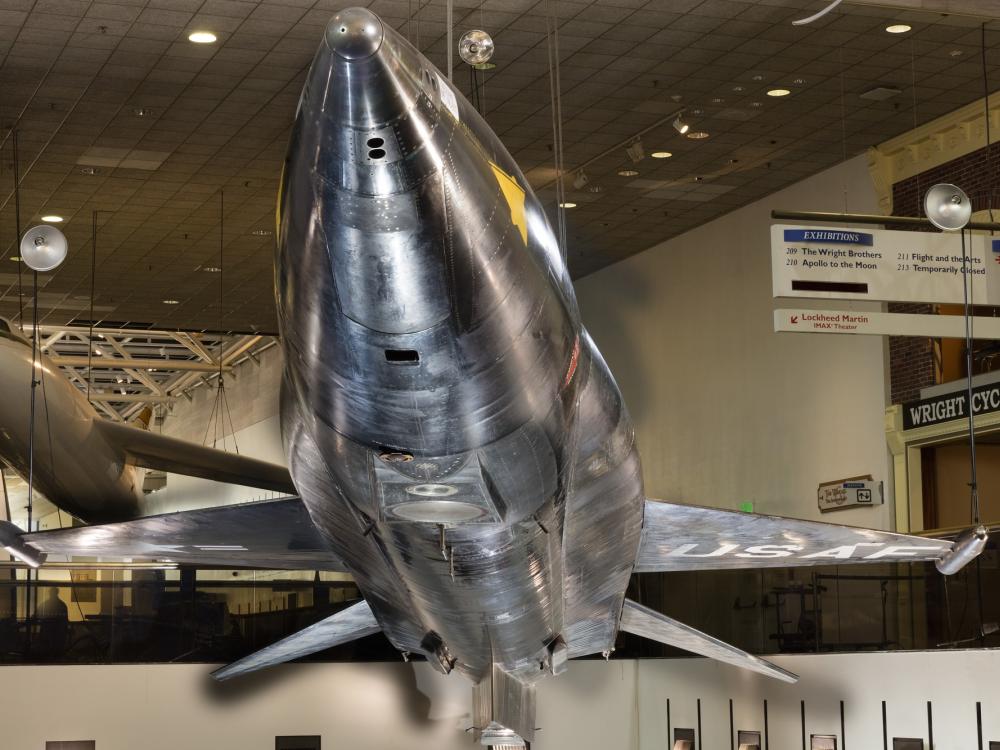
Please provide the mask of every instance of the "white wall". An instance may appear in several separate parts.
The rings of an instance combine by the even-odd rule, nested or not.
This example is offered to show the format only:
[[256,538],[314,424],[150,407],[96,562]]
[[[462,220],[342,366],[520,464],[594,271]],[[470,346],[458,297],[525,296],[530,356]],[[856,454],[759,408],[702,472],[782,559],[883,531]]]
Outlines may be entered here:
[[[891,487],[883,422],[885,399],[885,363],[883,338],[842,335],[775,333],[770,265],[771,209],[877,212],[878,206],[864,156],[858,157],[587,277],[576,284],[584,320],[614,373],[636,422],[648,497],[731,508],[743,501],[754,501],[758,512],[817,519],[816,490],[820,482],[871,473]],[[823,520],[888,529],[894,516],[889,506],[841,511]],[[853,303],[852,309],[879,309],[869,303]]]
[[[193,390],[191,401],[180,399],[175,403],[159,428],[164,434],[202,444],[285,465],[286,461],[281,441],[278,413],[282,358],[279,346],[274,346],[260,353],[259,363],[247,360],[226,376],[225,401],[220,400],[216,389],[203,386]],[[148,496],[145,512],[149,514],[265,499],[276,497],[278,493],[258,489],[225,484],[169,473],[166,487]],[[228,409],[218,407],[223,403],[228,404]]]
[[[221,686],[210,683],[207,665],[0,667],[0,683],[7,687],[0,705],[1,746],[6,750],[42,750],[45,740],[95,739],[99,750],[178,750],[272,750],[275,734],[321,734],[324,748],[360,750],[457,750],[472,745],[464,729],[471,724],[469,683],[457,676],[442,677],[423,664],[293,664]],[[926,736],[926,700],[933,700],[936,749],[967,750],[976,746],[975,701],[983,701],[985,740],[1000,738],[999,689],[1000,652],[787,656],[774,660],[803,676],[799,685],[788,685],[700,659],[572,662],[566,675],[540,684],[535,750],[662,750],[667,747],[665,701],[670,698],[672,726],[696,727],[696,700],[702,699],[703,750],[729,750],[729,699],[733,698],[737,729],[763,730],[762,700],[768,698],[770,750],[795,750],[802,746],[799,701],[806,700],[807,733],[840,734],[839,701],[845,700],[847,746],[852,750],[881,749],[881,700],[888,700],[889,736]]]

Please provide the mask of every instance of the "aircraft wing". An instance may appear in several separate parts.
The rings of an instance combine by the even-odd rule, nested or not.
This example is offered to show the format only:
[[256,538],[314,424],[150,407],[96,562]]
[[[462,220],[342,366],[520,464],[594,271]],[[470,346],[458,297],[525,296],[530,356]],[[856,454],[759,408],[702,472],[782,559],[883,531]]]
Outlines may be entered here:
[[142,559],[208,566],[343,571],[347,570],[323,535],[316,529],[299,497],[178,512],[114,523],[21,534],[19,540],[36,552],[55,555]]
[[940,564],[952,551],[954,542],[840,525],[656,501],[646,499],[642,536],[635,572],[655,572],[692,570],[837,565],[850,563],[908,561],[934,561]]
[[136,466],[197,477],[221,482],[254,487],[291,494],[296,492],[287,469],[276,464],[212,448],[105,420],[95,420],[94,425],[108,441],[124,452],[127,462]]

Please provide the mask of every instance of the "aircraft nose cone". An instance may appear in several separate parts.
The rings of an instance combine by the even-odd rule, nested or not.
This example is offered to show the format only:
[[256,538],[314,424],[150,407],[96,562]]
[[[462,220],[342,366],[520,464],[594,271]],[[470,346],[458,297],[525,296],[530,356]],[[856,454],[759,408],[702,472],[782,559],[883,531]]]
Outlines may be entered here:
[[336,14],[327,25],[325,36],[327,46],[334,52],[347,60],[359,60],[371,56],[378,50],[383,38],[383,27],[377,16],[365,8],[350,8]]

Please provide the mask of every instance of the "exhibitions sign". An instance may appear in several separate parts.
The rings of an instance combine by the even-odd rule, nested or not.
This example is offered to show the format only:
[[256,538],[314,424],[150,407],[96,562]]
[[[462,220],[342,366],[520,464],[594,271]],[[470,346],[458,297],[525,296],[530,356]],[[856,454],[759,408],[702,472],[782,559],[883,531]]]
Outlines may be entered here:
[[818,505],[821,512],[827,512],[852,507],[881,505],[883,501],[883,485],[881,481],[874,481],[869,475],[864,477],[859,477],[820,484],[818,490]]
[[[780,332],[797,332],[912,336],[939,338],[965,338],[964,317],[959,315],[918,314],[784,308],[774,310],[774,330]],[[1000,318],[977,316],[972,318],[972,328],[975,338],[1000,340]]]
[[775,224],[771,229],[773,296],[778,297],[798,297],[934,303],[963,303],[963,278],[968,273],[971,277],[971,300],[979,304],[1000,304],[1000,242],[994,241],[988,246],[984,235],[966,236],[966,244],[969,260],[964,267],[960,237],[953,233],[815,228]]
[[[965,391],[948,393],[903,404],[903,430],[938,424],[958,419],[968,419],[967,407],[968,395]],[[1000,383],[992,383],[974,388],[972,394],[973,414],[976,415],[1000,411]]]

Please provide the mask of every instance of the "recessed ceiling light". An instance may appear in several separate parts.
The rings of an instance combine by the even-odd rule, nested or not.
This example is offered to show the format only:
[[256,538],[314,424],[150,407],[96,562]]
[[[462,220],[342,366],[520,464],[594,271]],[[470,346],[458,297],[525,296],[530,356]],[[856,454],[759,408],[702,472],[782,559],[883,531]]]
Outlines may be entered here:
[[219,267],[211,266],[206,266],[201,268],[202,272],[215,273],[219,273],[223,270]]
[[796,85],[803,85],[805,82],[805,80],[801,78],[797,78],[793,80],[793,84]]
[[134,115],[137,117],[145,117],[151,114],[151,110],[147,108],[137,107],[132,110]]
[[752,80],[757,82],[762,81],[764,77],[760,74],[755,74],[757,75],[752,76]]
[[719,97],[716,97],[711,99],[711,103],[718,104],[723,103],[723,99]]
[[775,97],[783,97],[788,95],[791,93],[790,90],[781,88],[774,88],[776,89],[771,89],[766,92],[768,96]]
[[20,256],[12,256],[8,259],[15,262],[20,262],[21,260]]
[[271,230],[263,229],[257,229],[252,231],[252,235],[257,236],[270,236],[273,234]]
[[578,205],[577,204],[573,202],[562,202],[558,204],[562,208],[574,208]]
[[958,49],[954,49],[949,52],[950,56],[954,58],[960,57],[964,54],[963,50]]
[[483,62],[472,65],[472,67],[478,70],[491,70],[496,68],[496,64],[492,62]]
[[668,151],[656,151],[651,153],[651,158],[661,159],[670,158],[672,155],[672,153]]
[[165,299],[161,301],[164,304],[171,305],[175,305],[179,304],[179,301],[174,299]]
[[80,169],[81,173],[85,175],[95,175],[98,171],[93,167],[87,166]]
[[737,93],[745,91],[745,87],[740,85],[736,85],[738,86],[734,86],[732,90]]
[[898,34],[905,33],[911,31],[912,27],[907,24],[894,24],[886,27],[886,32],[893,34]]
[[763,106],[763,103],[758,101],[750,102],[750,106],[754,108],[759,108]]
[[688,138],[697,140],[709,138],[709,133],[702,131],[693,131],[686,134]]
[[216,42],[217,38],[215,34],[207,31],[197,31],[191,33],[188,37],[189,41],[199,44],[210,44]]
[[628,177],[635,176],[639,175],[639,171],[634,169],[623,169],[618,171],[618,176]]
[[60,223],[64,221],[63,217],[58,215],[46,215],[41,217],[41,221],[48,223]]

